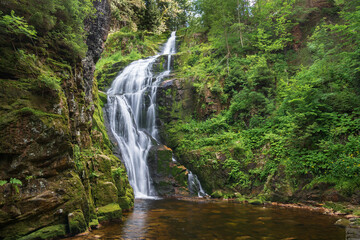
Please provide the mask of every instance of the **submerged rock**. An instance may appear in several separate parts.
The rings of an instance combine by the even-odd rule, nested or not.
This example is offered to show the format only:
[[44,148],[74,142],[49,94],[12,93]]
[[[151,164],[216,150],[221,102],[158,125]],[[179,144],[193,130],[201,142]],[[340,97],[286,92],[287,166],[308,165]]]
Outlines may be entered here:
[[360,226],[348,226],[346,229],[346,240],[359,240],[360,238]]

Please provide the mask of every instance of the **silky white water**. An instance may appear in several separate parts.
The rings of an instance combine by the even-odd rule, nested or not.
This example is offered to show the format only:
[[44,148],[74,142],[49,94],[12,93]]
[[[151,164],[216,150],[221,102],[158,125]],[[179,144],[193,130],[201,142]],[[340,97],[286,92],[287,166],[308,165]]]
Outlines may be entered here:
[[[120,73],[113,82],[111,87],[107,92],[108,97],[107,112],[109,120],[110,129],[114,136],[119,146],[122,157],[125,163],[130,183],[134,190],[135,198],[150,198],[156,195],[149,173],[147,162],[147,157],[153,141],[158,141],[158,134],[155,122],[156,120],[156,91],[163,78],[169,75],[172,54],[176,53],[175,43],[176,37],[175,32],[172,32],[171,36],[166,43],[162,52],[155,56],[133,62]],[[162,73],[155,75],[152,72],[152,66],[161,55],[168,55],[167,69]]]
[[205,197],[209,195],[204,191],[199,180],[198,179],[197,175],[194,174],[190,171],[189,170],[188,177],[188,187],[191,194],[197,194],[199,198],[200,197]]

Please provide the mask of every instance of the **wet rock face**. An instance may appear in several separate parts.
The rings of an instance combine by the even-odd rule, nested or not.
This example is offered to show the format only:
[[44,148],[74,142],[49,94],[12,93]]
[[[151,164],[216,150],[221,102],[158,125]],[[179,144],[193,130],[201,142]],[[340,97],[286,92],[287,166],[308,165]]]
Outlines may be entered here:
[[172,160],[172,150],[164,145],[157,145],[152,147],[149,153],[147,161],[151,178],[152,178],[153,184],[159,196],[189,195],[187,187],[187,178],[188,172],[186,168],[178,163]]
[[93,81],[96,61],[97,62],[103,50],[105,41],[106,41],[110,26],[110,5],[108,0],[95,0],[93,3],[97,11],[95,18],[87,19],[85,23],[85,30],[89,33],[86,41],[88,48],[86,56],[81,62],[79,67],[83,70],[77,74],[75,71],[75,78],[67,81],[64,88],[66,95],[69,108],[69,114],[71,121],[70,126],[72,136],[77,139],[77,141],[86,146],[90,144],[90,140],[88,136],[91,130],[92,125],[91,124],[94,111],[93,96]]
[[177,120],[181,119],[185,119],[192,115],[195,111],[196,107],[196,93],[194,88],[191,83],[192,82],[187,82],[181,79],[169,79],[162,82],[158,88],[157,93],[157,103],[158,109],[157,122],[157,126],[159,126],[160,136],[163,142],[168,143],[172,145],[168,135],[165,129],[165,125]]
[[175,64],[177,57],[176,55],[172,55],[172,56],[170,59],[170,64],[169,61],[168,55],[162,55],[158,58],[157,58],[152,68],[152,72],[156,74],[160,73],[166,70],[167,70],[169,64],[170,68],[170,69],[174,69],[175,65]]
[[[0,239],[49,239],[71,233],[77,233],[85,230],[94,225],[105,210],[106,220],[121,216],[121,208],[130,209],[133,203],[133,195],[123,166],[120,161],[111,155],[107,156],[100,154],[102,134],[96,138],[96,131],[92,129],[95,107],[93,92],[93,76],[96,62],[99,58],[109,30],[110,14],[109,0],[98,0],[93,2],[98,11],[97,17],[86,22],[86,29],[89,33],[87,40],[88,51],[85,59],[78,63],[71,77],[63,80],[62,90],[51,90],[47,89],[40,93],[24,87],[12,80],[0,80],[0,153],[0,212]],[[117,208],[106,208],[103,212],[95,211],[106,205],[115,204]],[[97,150],[91,153],[90,148],[96,144],[100,145]],[[80,150],[89,150],[88,154],[78,155]],[[98,183],[106,188],[97,187]],[[76,146],[78,153],[75,153]]]
[[88,37],[86,41],[88,47],[88,51],[86,57],[82,62],[84,71],[83,79],[85,84],[86,94],[90,99],[94,74],[95,68],[95,64],[98,60],[103,50],[104,44],[107,38],[108,32],[110,28],[110,20],[111,14],[110,5],[108,0],[97,0],[92,2],[97,10],[96,19],[88,19],[85,23],[85,27],[88,33]]

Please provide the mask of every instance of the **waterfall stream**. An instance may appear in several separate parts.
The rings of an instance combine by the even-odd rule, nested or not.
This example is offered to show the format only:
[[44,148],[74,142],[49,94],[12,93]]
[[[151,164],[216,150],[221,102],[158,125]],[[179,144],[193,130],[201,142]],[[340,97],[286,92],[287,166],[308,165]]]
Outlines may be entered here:
[[[154,142],[159,142],[158,132],[156,125],[156,97],[157,89],[162,80],[170,74],[171,61],[172,55],[176,53],[176,49],[175,45],[176,37],[175,32],[172,32],[161,53],[151,57],[133,62],[124,69],[116,78],[113,82],[111,88],[107,91],[108,99],[108,103],[106,107],[106,111],[108,115],[110,129],[118,144],[121,152],[122,157],[125,163],[130,183],[134,190],[135,198],[153,198],[156,194],[149,172],[147,164],[147,157],[150,149]],[[199,197],[207,195],[202,189],[200,182],[196,176],[189,171],[189,190],[192,192],[197,191]],[[167,56],[167,66],[166,70],[158,74],[152,73],[152,68],[157,59],[162,56]]]
[[208,195],[203,189],[199,180],[198,181],[198,177],[190,171],[189,170],[188,177],[188,187],[191,194],[197,194],[199,198],[200,197],[204,197],[208,196]]
[[[169,75],[171,58],[176,51],[175,44],[176,37],[175,32],[172,32],[161,53],[154,56],[136,61],[127,66],[116,78],[113,82],[111,88],[107,91],[108,99],[107,110],[111,132],[112,132],[119,146],[127,170],[130,183],[134,190],[135,198],[150,198],[156,195],[156,193],[152,183],[147,164],[147,157],[153,141],[158,141],[158,134],[155,122],[156,118],[156,92],[158,86],[164,78]],[[161,55],[168,55],[167,69],[161,73],[156,75],[152,74],[152,66]]]

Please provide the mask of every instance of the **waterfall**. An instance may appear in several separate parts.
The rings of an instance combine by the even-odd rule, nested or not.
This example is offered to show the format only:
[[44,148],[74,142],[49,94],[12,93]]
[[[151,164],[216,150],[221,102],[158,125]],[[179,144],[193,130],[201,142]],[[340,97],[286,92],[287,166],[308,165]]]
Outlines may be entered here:
[[197,194],[199,198],[200,197],[204,197],[208,196],[203,189],[199,180],[198,181],[198,177],[190,171],[189,170],[188,177],[188,187],[191,194]]
[[[125,163],[130,183],[134,190],[135,198],[150,198],[157,195],[151,181],[147,164],[147,157],[150,149],[154,141],[158,141],[158,133],[155,122],[156,120],[156,93],[158,85],[160,84],[164,77],[168,76],[170,72],[170,65],[172,54],[176,53],[175,43],[176,37],[175,32],[172,32],[171,36],[166,43],[161,54],[133,62],[122,71],[113,82],[111,88],[107,91],[108,99],[108,103],[106,109],[108,116],[110,128],[119,146],[122,157]],[[163,55],[167,55],[168,61],[166,70],[156,76],[152,72],[152,67],[156,60]]]

